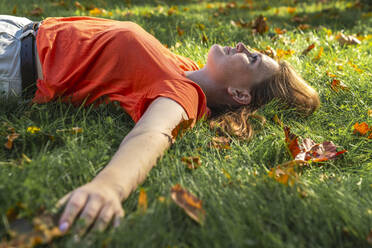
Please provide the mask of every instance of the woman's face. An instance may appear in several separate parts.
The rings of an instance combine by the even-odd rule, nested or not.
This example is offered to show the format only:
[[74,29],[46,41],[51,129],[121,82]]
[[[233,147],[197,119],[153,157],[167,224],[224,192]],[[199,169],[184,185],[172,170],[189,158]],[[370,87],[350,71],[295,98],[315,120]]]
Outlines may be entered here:
[[243,43],[239,42],[236,47],[228,47],[230,46],[223,47],[216,44],[211,47],[209,51],[206,67],[214,81],[219,84],[222,84],[226,87],[231,87],[250,90],[252,86],[263,81],[265,79],[273,75],[279,68],[279,66],[277,62],[268,56],[258,52],[250,52]]

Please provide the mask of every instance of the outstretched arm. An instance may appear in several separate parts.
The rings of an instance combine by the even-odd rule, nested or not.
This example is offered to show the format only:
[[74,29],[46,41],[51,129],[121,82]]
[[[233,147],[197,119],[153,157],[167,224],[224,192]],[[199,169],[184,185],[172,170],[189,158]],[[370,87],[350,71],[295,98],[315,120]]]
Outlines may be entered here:
[[63,232],[68,229],[80,213],[80,219],[84,219],[85,227],[79,231],[82,235],[89,226],[95,222],[94,228],[100,230],[104,230],[113,217],[114,219],[114,226],[118,224],[120,219],[124,214],[121,204],[138,185],[143,182],[151,168],[155,165],[157,160],[170,145],[171,131],[183,120],[188,119],[187,115],[183,108],[176,102],[168,98],[160,97],[153,101],[144,114],[134,127],[124,139],[119,148],[107,166],[89,183],[78,188],[68,194],[59,201],[58,205],[62,205],[67,202],[65,209],[60,219],[60,228]]

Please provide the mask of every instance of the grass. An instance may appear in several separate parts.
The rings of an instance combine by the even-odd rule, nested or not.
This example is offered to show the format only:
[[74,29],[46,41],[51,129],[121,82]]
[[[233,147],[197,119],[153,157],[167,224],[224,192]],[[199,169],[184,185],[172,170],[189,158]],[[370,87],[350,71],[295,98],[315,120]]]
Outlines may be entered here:
[[[268,121],[249,143],[234,138],[230,150],[219,150],[208,145],[215,133],[206,122],[201,122],[173,145],[159,161],[141,187],[147,192],[149,205],[145,214],[137,210],[138,189],[122,204],[127,215],[118,229],[88,236],[77,244],[71,234],[51,243],[52,247],[200,247],[368,247],[367,237],[372,227],[372,142],[365,136],[353,134],[353,125],[357,122],[372,123],[367,111],[372,109],[371,87],[372,71],[372,41],[367,35],[372,33],[371,8],[366,1],[360,1],[365,7],[359,8],[355,1],[296,1],[288,0],[274,1],[253,1],[253,9],[232,8],[214,17],[220,6],[225,7],[225,2],[187,0],[179,1],[128,1],[110,0],[84,1],[80,4],[96,6],[112,13],[105,18],[136,21],[175,52],[204,64],[209,47],[214,43],[233,45],[240,41],[260,49],[270,46],[276,49],[293,50],[295,54],[285,57],[320,94],[322,106],[316,113],[307,118],[297,117],[292,111],[279,108],[274,102],[259,111]],[[11,126],[20,134],[11,151],[0,145],[0,237],[6,237],[6,211],[20,202],[26,206],[20,211],[20,217],[33,218],[41,208],[52,209],[56,201],[66,193],[90,181],[107,163],[124,137],[135,124],[117,105],[93,107],[75,107],[57,102],[31,106],[27,100],[12,99],[0,101],[0,123],[0,139],[3,144]],[[312,165],[303,170],[299,180],[290,188],[266,176],[270,168],[291,159],[285,147],[283,130],[272,120],[275,114],[298,135],[311,138],[318,142],[329,140],[348,152],[339,159]],[[55,5],[58,1],[33,0],[26,6],[23,0],[0,1],[0,8],[3,14],[11,14],[16,5],[16,14],[38,20],[50,16],[66,16],[90,13],[79,11],[74,5],[74,1],[65,0],[65,6]],[[205,225],[200,227],[170,200],[170,188],[177,182],[200,198],[207,213]],[[262,35],[252,35],[250,29],[231,26],[230,20],[250,21],[262,13],[269,22],[269,32]],[[335,35],[339,32],[367,37],[360,45],[341,47],[335,39]],[[183,156],[200,156],[203,166],[190,172],[181,161]],[[330,88],[331,79],[326,72],[334,73],[349,89],[336,92]],[[310,29],[298,30],[298,24],[292,21],[293,15],[306,16]],[[273,39],[275,26],[288,31],[278,39]],[[42,16],[30,16],[30,10],[39,6],[44,10]],[[56,132],[73,127],[82,127],[82,133]],[[317,46],[305,56],[300,53],[313,42]],[[41,127],[41,132],[33,134],[26,131],[29,126]],[[167,11],[174,4],[179,9],[169,17]],[[325,48],[320,59],[314,59],[321,47]],[[177,35],[177,26],[186,32],[181,36]],[[293,14],[288,12],[288,5],[296,8]],[[31,158],[31,163],[22,158],[22,153]],[[208,39],[205,43],[202,39],[203,31]],[[157,200],[161,196],[166,197],[164,202]],[[245,1],[236,1],[240,7]],[[198,24],[205,25],[204,31]],[[227,178],[224,170],[231,178]]]

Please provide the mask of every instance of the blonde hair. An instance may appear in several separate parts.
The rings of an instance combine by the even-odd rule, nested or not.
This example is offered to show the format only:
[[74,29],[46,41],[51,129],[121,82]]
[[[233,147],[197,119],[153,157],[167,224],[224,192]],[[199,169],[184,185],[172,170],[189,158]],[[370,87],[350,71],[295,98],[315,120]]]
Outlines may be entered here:
[[320,103],[318,93],[311,87],[305,81],[293,68],[287,61],[278,61],[279,69],[277,73],[254,86],[251,90],[251,103],[248,105],[242,106],[235,109],[229,109],[223,113],[213,117],[210,123],[211,127],[216,127],[222,131],[243,139],[250,139],[254,134],[252,126],[249,122],[250,118],[258,119],[262,126],[265,122],[265,118],[256,114],[256,110],[274,99],[278,99],[288,107],[295,108],[300,114],[309,115],[315,111],[319,107]]

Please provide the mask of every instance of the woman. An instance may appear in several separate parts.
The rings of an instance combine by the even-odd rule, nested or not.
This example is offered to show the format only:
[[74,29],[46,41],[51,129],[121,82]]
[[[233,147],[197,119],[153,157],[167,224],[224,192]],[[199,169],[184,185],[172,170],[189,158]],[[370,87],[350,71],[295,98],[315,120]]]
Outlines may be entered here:
[[[23,83],[23,90],[37,81],[37,92],[32,92],[34,103],[44,103],[57,98],[77,105],[117,101],[137,124],[123,140],[118,150],[105,168],[90,182],[69,193],[59,201],[58,206],[66,205],[58,226],[65,233],[78,218],[84,220],[85,226],[78,232],[83,233],[91,226],[95,229],[104,230],[113,219],[114,226],[119,225],[119,220],[124,214],[121,203],[144,179],[157,160],[170,145],[171,132],[182,120],[198,120],[208,115],[208,107],[220,111],[233,110],[218,117],[219,126],[227,131],[248,137],[252,134],[246,119],[249,113],[276,98],[306,114],[312,113],[319,105],[318,94],[285,62],[278,62],[261,53],[249,51],[242,42],[233,47],[214,45],[209,50],[206,66],[201,69],[190,59],[174,54],[167,49],[154,37],[134,23],[86,17],[54,18],[46,18],[41,25],[29,25],[25,31],[21,29],[31,22],[25,18],[0,16],[0,23],[2,32],[0,54],[0,81],[7,94],[21,94]],[[25,48],[25,37],[36,39],[34,68],[26,63],[25,53],[32,51]],[[22,44],[21,59],[19,53]]]

